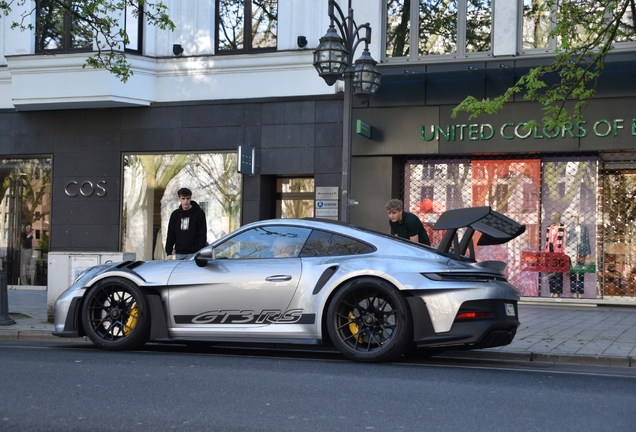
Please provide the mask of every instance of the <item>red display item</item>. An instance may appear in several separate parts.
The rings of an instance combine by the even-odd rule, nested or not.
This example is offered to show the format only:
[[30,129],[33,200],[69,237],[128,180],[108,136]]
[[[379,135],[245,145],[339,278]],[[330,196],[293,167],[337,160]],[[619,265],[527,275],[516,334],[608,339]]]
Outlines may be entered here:
[[523,251],[521,255],[521,267],[522,271],[539,272],[569,273],[570,269],[570,258],[565,253],[547,252],[543,252]]

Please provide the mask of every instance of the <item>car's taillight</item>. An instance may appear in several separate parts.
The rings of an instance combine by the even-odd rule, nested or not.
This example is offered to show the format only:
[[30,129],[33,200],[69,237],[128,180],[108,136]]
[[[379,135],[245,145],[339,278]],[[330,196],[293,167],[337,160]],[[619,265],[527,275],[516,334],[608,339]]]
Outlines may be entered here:
[[468,313],[462,313],[457,316],[457,318],[486,318],[491,316],[492,314],[489,312],[472,312]]

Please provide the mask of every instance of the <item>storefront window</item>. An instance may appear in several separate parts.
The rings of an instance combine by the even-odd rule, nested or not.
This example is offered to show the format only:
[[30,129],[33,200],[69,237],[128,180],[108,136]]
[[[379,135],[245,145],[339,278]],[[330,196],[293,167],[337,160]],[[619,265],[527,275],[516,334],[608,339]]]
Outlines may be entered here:
[[3,271],[7,277],[7,283],[11,285],[47,286],[47,258],[49,250],[51,188],[51,158],[40,158],[38,159],[4,159],[0,166],[0,176],[2,199],[0,203],[0,216],[2,235],[0,239],[0,257]]
[[554,266],[553,271],[540,272],[540,296],[548,297],[596,298],[596,202],[597,180],[597,158],[544,158],[543,162],[542,205],[542,225],[541,252],[552,254],[552,262],[564,262],[564,266]]
[[623,169],[612,169],[604,171],[603,180],[603,196],[602,237],[603,241],[602,260],[602,290],[604,296],[625,296],[632,297],[636,296],[636,223],[636,170],[633,163],[631,168]]
[[171,214],[179,205],[177,191],[185,186],[193,192],[192,199],[198,203],[206,214],[208,244],[240,227],[242,180],[241,175],[237,173],[237,153],[202,153],[196,154],[124,155],[123,229],[122,242],[124,251],[135,252],[137,260],[166,259],[165,245],[168,222]]
[[[443,237],[443,232],[432,230],[433,225],[445,210],[474,206],[488,206],[526,226],[526,233],[506,244],[476,248],[476,259],[481,260],[496,260],[507,262],[506,274],[509,281],[520,289],[522,296],[569,297],[592,298],[596,296],[596,216],[597,158],[554,158],[519,160],[509,159],[499,160],[407,161],[405,169],[405,209],[418,215],[426,227],[433,246],[437,246]],[[559,265],[537,265],[553,259],[559,259]]]

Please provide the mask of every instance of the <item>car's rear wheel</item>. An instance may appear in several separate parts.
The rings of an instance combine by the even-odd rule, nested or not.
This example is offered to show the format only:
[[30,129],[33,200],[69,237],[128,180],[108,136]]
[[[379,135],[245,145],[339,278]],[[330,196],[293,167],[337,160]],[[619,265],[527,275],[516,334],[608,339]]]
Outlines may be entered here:
[[104,349],[117,350],[134,349],[142,346],[148,341],[150,333],[150,314],[148,301],[141,289],[131,282],[122,278],[112,278],[101,281],[90,290],[84,302],[82,313],[83,324],[87,335],[94,344]]
[[387,361],[403,354],[408,348],[412,341],[412,319],[407,302],[395,287],[384,281],[373,278],[360,278],[347,283],[337,292],[330,304],[327,315],[329,336],[336,347],[342,354],[353,360],[364,362],[374,362]]

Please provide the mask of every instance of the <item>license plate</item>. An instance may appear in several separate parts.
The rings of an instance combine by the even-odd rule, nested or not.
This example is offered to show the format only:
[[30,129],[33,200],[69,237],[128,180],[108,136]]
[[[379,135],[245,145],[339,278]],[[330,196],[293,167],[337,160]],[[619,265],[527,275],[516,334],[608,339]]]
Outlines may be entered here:
[[514,304],[507,304],[507,303],[505,304],[506,314],[508,316],[515,316],[515,311]]

